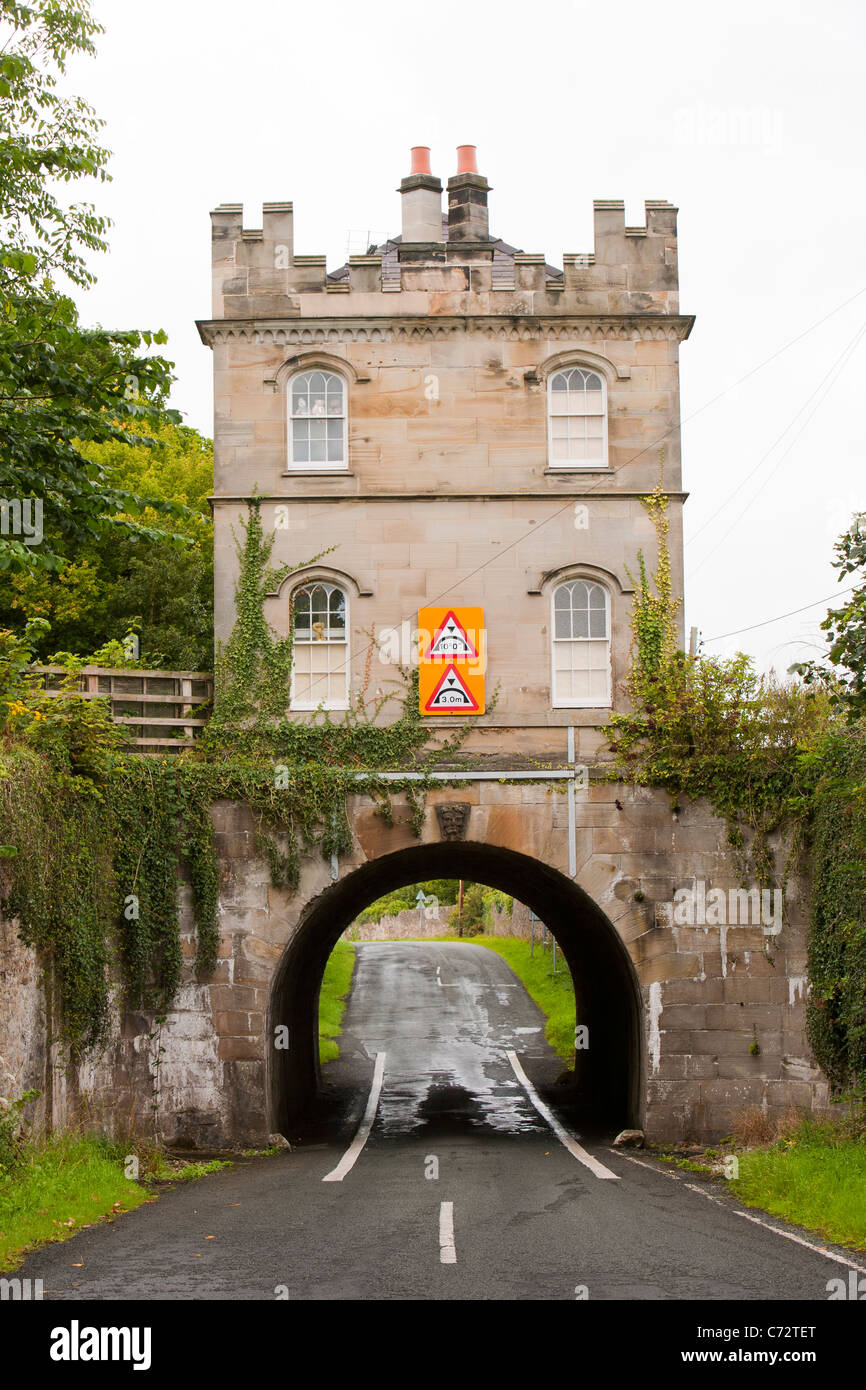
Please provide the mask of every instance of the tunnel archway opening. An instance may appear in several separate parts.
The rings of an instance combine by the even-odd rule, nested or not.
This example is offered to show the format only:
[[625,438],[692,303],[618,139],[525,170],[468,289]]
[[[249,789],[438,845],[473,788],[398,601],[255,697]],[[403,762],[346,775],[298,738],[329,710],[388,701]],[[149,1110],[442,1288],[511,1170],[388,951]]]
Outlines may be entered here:
[[410,847],[372,860],[329,887],[309,904],[280,961],[271,991],[269,1037],[282,1024],[288,1031],[289,1047],[270,1050],[270,1097],[274,1129],[290,1138],[314,1116],[322,1085],[318,1043],[318,997],[325,966],[337,940],[366,906],[394,890],[425,880],[462,877],[497,888],[526,904],[548,926],[567,962],[573,979],[578,1022],[588,1029],[589,1046],[576,1054],[575,1085],[563,1090],[563,1104],[582,1128],[602,1132],[640,1125],[643,1065],[640,988],[629,954],[608,918],[585,892],[557,870],[530,856],[483,843],[450,841]]

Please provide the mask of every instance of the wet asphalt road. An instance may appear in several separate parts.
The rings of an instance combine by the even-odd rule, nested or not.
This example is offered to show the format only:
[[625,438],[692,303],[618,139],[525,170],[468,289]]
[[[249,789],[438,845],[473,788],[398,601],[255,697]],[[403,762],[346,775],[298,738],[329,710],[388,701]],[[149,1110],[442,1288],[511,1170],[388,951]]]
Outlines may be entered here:
[[[543,1017],[502,959],[482,946],[443,943],[368,944],[359,947],[353,991],[346,1014],[340,1060],[327,1068],[332,1120],[291,1152],[252,1161],[166,1193],[156,1202],[31,1256],[19,1274],[42,1278],[48,1299],[297,1300],[421,1300],[572,1299],[584,1287],[590,1300],[827,1300],[827,1281],[866,1261],[830,1246],[846,1264],[790,1241],[743,1215],[719,1188],[688,1174],[673,1175],[639,1155],[614,1154],[606,1143],[582,1139],[584,1149],[616,1179],[600,1177],[564,1147],[530,1101],[507,1056],[513,1050],[531,1080],[548,1098],[561,1065],[543,1039]],[[385,1053],[382,1093],[368,1141],[343,1181],[322,1182],[349,1148],[367,1104],[376,1054]],[[761,1215],[774,1228],[795,1230]]]

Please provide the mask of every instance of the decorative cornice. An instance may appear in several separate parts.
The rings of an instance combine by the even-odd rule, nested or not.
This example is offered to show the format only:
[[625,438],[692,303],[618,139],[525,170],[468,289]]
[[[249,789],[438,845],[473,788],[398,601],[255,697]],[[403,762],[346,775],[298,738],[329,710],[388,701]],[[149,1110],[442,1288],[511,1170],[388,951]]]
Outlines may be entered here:
[[503,341],[529,341],[552,340],[587,342],[610,340],[657,340],[682,341],[687,338],[695,321],[694,316],[666,315],[527,315],[401,316],[349,320],[295,319],[289,321],[277,319],[199,320],[197,325],[202,341],[209,346],[237,343],[249,343],[309,347],[346,343],[385,343],[445,340],[468,334]]
[[[410,501],[446,502],[456,500],[487,501],[508,500],[521,500],[529,504],[537,504],[548,499],[554,501],[577,498],[616,499],[630,500],[647,498],[647,489],[609,489],[601,490],[590,487],[584,490],[510,491],[445,492],[440,489],[434,492],[333,492],[324,494],[300,492],[241,494],[212,494],[207,499],[212,506],[219,504],[248,504],[252,501],[283,503],[288,501],[307,502],[331,502],[352,501],[404,503]],[[665,496],[671,501],[685,502],[690,494],[684,491],[666,490]]]

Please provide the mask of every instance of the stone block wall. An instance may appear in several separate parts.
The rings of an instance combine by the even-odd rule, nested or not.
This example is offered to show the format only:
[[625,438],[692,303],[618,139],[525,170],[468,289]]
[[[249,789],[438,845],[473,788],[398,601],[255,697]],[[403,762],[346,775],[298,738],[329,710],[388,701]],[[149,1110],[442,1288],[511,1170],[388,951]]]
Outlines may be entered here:
[[[641,1003],[641,1120],[652,1140],[717,1139],[729,1133],[738,1111],[755,1104],[776,1118],[792,1107],[827,1108],[828,1085],[810,1057],[805,1034],[806,966],[806,885],[795,877],[789,882],[781,931],[774,936],[758,926],[687,925],[676,921],[670,910],[675,891],[698,881],[728,890],[741,884],[720,823],[705,804],[686,804],[676,818],[662,794],[598,784],[579,795],[576,814],[577,888],[628,952]],[[388,827],[361,795],[349,806],[356,850],[336,871],[316,854],[303,858],[301,885],[294,895],[271,886],[266,865],[255,853],[250,815],[245,807],[221,802],[214,809],[221,868],[219,959],[213,979],[196,979],[194,932],[188,890],[181,885],[184,979],[176,1004],[156,1038],[150,1016],[116,1010],[108,1049],[73,1073],[63,1070],[50,1031],[50,1009],[37,957],[19,942],[13,922],[2,922],[3,1013],[0,1022],[0,1068],[7,1096],[34,1086],[44,1091],[35,1118],[60,1125],[76,1113],[116,1134],[157,1135],[168,1143],[208,1149],[265,1142],[274,1125],[270,1099],[272,1000],[277,970],[308,912],[382,858],[419,850],[395,798],[396,823]],[[477,852],[505,850],[524,857],[527,894],[543,907],[544,883],[567,878],[568,852],[564,798],[544,784],[515,785],[480,782],[430,793],[421,849],[441,842],[434,803],[451,799],[470,803],[466,845]],[[560,918],[559,945],[572,961],[583,929],[578,909],[572,923]],[[601,978],[587,982],[602,996],[609,983]],[[519,913],[511,927],[523,935]]]

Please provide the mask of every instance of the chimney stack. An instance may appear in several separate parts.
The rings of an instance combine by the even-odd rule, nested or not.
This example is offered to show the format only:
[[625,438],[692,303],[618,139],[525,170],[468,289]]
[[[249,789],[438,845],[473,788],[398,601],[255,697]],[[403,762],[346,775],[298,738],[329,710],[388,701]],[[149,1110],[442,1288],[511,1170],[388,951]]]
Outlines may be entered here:
[[489,225],[487,199],[489,187],[486,179],[477,172],[476,147],[469,145],[457,146],[458,162],[457,174],[447,181],[449,243],[458,241],[481,242],[489,240]]
[[443,239],[441,197],[443,183],[430,172],[429,147],[418,146],[411,149],[412,162],[410,175],[402,180],[399,189],[402,202],[402,243],[441,243]]

